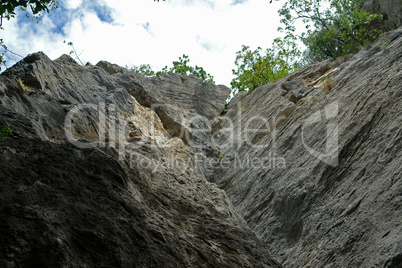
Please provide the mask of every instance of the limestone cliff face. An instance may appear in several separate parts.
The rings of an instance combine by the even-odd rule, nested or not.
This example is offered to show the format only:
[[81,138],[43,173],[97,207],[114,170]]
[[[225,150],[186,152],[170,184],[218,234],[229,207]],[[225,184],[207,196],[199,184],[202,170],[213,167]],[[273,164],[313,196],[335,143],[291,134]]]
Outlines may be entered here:
[[[250,94],[245,93],[237,95],[229,104],[226,116],[216,119],[214,137],[224,155],[216,169],[214,180],[226,192],[236,208],[256,233],[269,245],[284,267],[402,267],[402,129],[402,29],[400,28],[349,59],[330,60],[304,68],[275,82],[256,89]],[[391,43],[384,51],[378,47],[382,42]]]
[[385,24],[391,28],[397,28],[402,25],[402,0],[366,0],[363,6],[362,10],[377,14],[382,14],[385,21]]
[[107,62],[100,62],[95,66],[80,66],[71,57],[64,55],[53,62],[41,52],[29,55],[0,76],[0,123],[7,122],[13,130],[12,136],[0,142],[0,267],[400,267],[402,260],[402,175],[401,89],[402,28],[392,32],[351,58],[325,61],[302,69],[275,82],[256,89],[250,94],[241,92],[225,106],[225,101],[230,92],[227,87],[204,83],[196,78],[172,74],[148,78]]
[[242,217],[235,210],[223,190],[205,180],[203,169],[198,168],[191,145],[195,143],[197,135],[193,134],[189,117],[199,114],[202,122],[213,118],[222,111],[230,90],[225,87],[202,83],[199,79],[172,74],[149,79],[103,61],[96,66],[79,66],[66,54],[53,62],[44,53],[36,53],[28,56],[0,76],[0,122],[8,122],[13,130],[13,136],[0,142],[0,238],[0,267],[280,267],[270,256],[269,249],[252,231]]

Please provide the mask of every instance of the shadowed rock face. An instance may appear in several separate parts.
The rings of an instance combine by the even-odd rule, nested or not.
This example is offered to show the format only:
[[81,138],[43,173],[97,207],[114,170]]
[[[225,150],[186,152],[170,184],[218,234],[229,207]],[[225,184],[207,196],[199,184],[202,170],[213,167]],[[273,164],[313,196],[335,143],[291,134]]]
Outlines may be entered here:
[[[227,106],[227,115],[220,116],[230,91],[227,87],[204,83],[197,78],[172,74],[148,78],[107,62],[101,62],[94,66],[81,66],[65,54],[53,62],[41,52],[29,55],[0,76],[0,123],[7,122],[13,130],[12,136],[0,142],[0,267],[280,267],[280,263],[285,267],[400,267],[402,260],[402,195],[401,88],[402,28],[381,37],[377,42],[349,59],[328,60],[302,69],[275,82],[256,89],[251,94],[243,93],[236,95]],[[383,42],[390,43],[386,49],[379,49]]]
[[[284,267],[401,267],[402,263],[402,163],[402,67],[402,28],[384,37],[348,60],[327,61],[304,68],[275,82],[256,89],[250,94],[244,93],[237,96],[229,103],[227,116],[216,119],[214,137],[224,155],[215,171],[214,181],[226,192],[236,208],[252,228],[270,247]],[[378,46],[384,41],[390,43],[387,49],[381,50]]]
[[[191,145],[196,140],[187,119],[190,114],[199,114],[208,122],[222,111],[229,91],[226,87],[203,83],[197,79],[171,75],[150,79],[128,72],[120,67],[103,62],[96,66],[79,66],[66,54],[53,62],[41,52],[30,55],[0,76],[0,122],[8,122],[13,130],[13,136],[0,142],[0,238],[0,267],[280,267],[270,256],[269,249],[252,231],[241,216],[236,212],[223,190],[205,180],[202,169],[197,166]],[[187,140],[173,131],[178,123],[189,131]],[[168,105],[173,109],[158,110],[151,106],[158,103]],[[212,98],[202,100],[203,109],[198,101],[205,92]],[[144,90],[140,95],[134,90]]]
[[392,28],[398,28],[402,23],[402,4],[400,0],[366,0],[363,6],[362,10],[369,12],[383,15],[384,20],[386,25]]

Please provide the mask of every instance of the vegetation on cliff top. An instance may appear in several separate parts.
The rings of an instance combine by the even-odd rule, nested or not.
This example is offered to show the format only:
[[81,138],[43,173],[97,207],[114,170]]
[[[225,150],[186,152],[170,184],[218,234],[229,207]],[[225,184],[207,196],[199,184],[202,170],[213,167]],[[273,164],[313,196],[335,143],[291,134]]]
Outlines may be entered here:
[[[287,0],[279,11],[282,26],[277,29],[285,36],[276,38],[268,49],[263,50],[260,46],[253,51],[248,45],[243,45],[241,50],[236,53],[235,66],[231,73],[236,77],[231,80],[232,95],[244,91],[252,92],[255,88],[276,80],[304,66],[330,58],[336,58],[342,56],[349,56],[357,52],[364,46],[379,37],[385,30],[382,21],[382,15],[360,11],[364,1],[332,0]],[[213,82],[213,76],[205,72],[203,68],[198,66],[192,67],[188,65],[189,60],[188,56],[184,55],[174,62],[172,67],[165,66],[160,72],[154,72],[150,65],[144,64],[133,68],[133,70],[148,76],[158,75],[162,73],[177,73],[196,76],[207,82]],[[302,20],[305,30],[304,32],[296,31],[295,21]]]
[[[240,51],[236,52],[235,67],[232,72],[235,77],[231,82],[232,94],[242,91],[252,92],[255,88],[276,80],[304,66],[330,58],[336,58],[340,56],[348,56],[356,52],[363,46],[379,37],[385,30],[382,21],[382,16],[378,14],[372,14],[362,11],[363,0],[350,1],[346,0],[287,0],[279,11],[282,26],[277,30],[285,36],[274,39],[270,47],[264,50],[260,47],[253,50],[248,45],[243,45]],[[146,63],[132,68],[133,71],[149,76],[159,75],[163,73],[175,73],[199,77],[206,82],[214,82],[213,76],[205,71],[203,67],[189,65],[190,60],[188,55],[183,54],[178,61],[173,61],[171,68],[166,66],[160,71],[156,72]],[[49,12],[49,9],[57,8],[59,4],[57,0],[25,0],[21,1],[9,0],[0,3],[0,13],[2,17],[9,19],[15,16],[15,9],[19,7],[30,17],[37,20],[43,11]],[[299,35],[300,30],[296,31],[295,21],[301,20],[306,30]],[[4,53],[10,52],[0,38],[0,45],[4,48],[4,52],[0,55],[0,63],[4,63]]]
[[171,67],[166,66],[160,71],[154,72],[149,64],[143,64],[139,66],[136,66],[131,69],[132,71],[140,73],[146,76],[153,76],[162,74],[167,73],[175,73],[189,76],[193,76],[201,78],[205,82],[210,82],[214,83],[214,77],[210,74],[205,71],[202,67],[196,65],[191,67],[189,64],[190,60],[188,55],[183,54],[183,56],[179,57],[178,61],[172,61],[173,66]]
[[[330,58],[336,58],[340,56],[348,56],[359,51],[362,47],[376,39],[386,30],[382,22],[382,15],[360,11],[364,1],[332,0],[287,0],[279,11],[282,26],[277,30],[285,34],[285,38],[276,38],[270,48],[266,49],[265,54],[261,54],[262,51],[260,47],[253,51],[248,46],[244,46],[237,54],[235,62],[236,68],[231,72],[236,76],[231,83],[233,94],[242,91],[252,91],[257,87],[276,80],[301,67]],[[296,33],[295,22],[301,19],[306,30],[300,34]],[[305,48],[303,54],[299,44],[304,44]]]

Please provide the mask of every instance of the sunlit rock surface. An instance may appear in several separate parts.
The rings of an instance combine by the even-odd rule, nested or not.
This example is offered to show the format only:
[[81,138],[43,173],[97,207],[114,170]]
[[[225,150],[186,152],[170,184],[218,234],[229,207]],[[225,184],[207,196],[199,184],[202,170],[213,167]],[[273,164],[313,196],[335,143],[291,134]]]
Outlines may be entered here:
[[[223,156],[215,172],[214,181],[226,192],[236,208],[252,228],[270,247],[284,267],[401,267],[402,263],[402,85],[402,28],[390,33],[350,59],[329,60],[302,69],[275,82],[256,89],[250,94],[245,93],[237,95],[229,104],[226,116],[216,119],[214,137],[221,149]],[[389,46],[383,51],[379,47],[382,42],[388,42]]]
[[[194,157],[195,152],[187,145],[193,141],[174,132],[178,123],[189,129],[185,122],[190,113],[211,119],[221,112],[229,92],[227,88],[203,83],[197,79],[171,75],[162,76],[163,81],[141,78],[155,90],[155,95],[146,92],[142,96],[172,105],[161,112],[145,102],[122,82],[132,82],[132,87],[140,87],[141,80],[118,76],[103,66],[79,66],[66,54],[53,62],[44,53],[36,53],[28,56],[0,76],[0,122],[7,122],[13,130],[12,136],[0,142],[0,238],[0,267],[280,267],[270,256],[270,249],[252,231],[242,217],[234,209],[225,192],[206,180]],[[163,95],[164,91],[157,91],[159,87],[177,91],[176,95]],[[200,98],[204,93],[215,97],[209,100]],[[183,120],[173,116],[174,112],[181,113]],[[107,63],[118,71],[123,69]],[[174,105],[186,100],[185,105]]]
[[256,89],[251,93],[239,93],[225,106],[230,91],[227,87],[203,83],[201,79],[172,74],[148,78],[107,62],[100,62],[95,66],[80,66],[66,54],[53,62],[41,52],[29,55],[0,76],[0,123],[9,123],[13,131],[8,139],[0,141],[0,267],[401,267],[402,257],[402,142],[402,90],[402,28],[387,34],[351,58],[325,61],[302,69],[275,82]]

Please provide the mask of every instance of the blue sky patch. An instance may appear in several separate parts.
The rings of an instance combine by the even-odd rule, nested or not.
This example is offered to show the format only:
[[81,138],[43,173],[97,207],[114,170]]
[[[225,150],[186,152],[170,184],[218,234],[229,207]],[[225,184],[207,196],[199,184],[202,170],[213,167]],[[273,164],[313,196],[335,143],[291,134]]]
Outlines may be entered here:
[[113,9],[109,8],[108,6],[102,5],[94,5],[93,4],[92,9],[96,14],[98,18],[99,18],[101,22],[109,23],[113,23],[114,21],[112,13],[113,13]]

